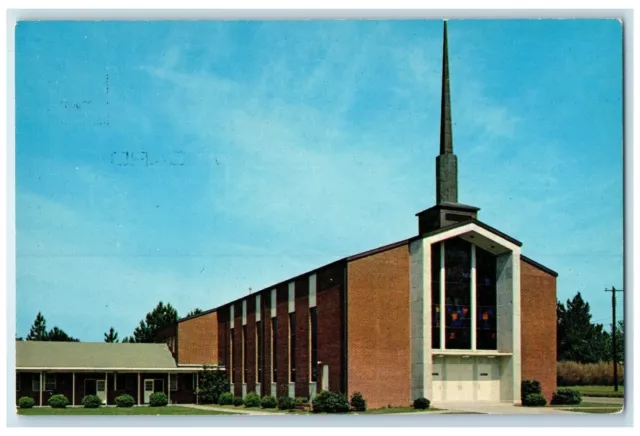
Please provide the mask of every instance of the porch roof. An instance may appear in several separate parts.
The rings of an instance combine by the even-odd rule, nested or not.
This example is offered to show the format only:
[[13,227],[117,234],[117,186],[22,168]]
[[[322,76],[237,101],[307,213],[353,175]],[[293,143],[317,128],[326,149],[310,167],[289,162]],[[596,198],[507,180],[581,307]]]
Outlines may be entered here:
[[16,370],[76,370],[80,371],[101,370],[136,371],[157,371],[180,372],[197,370],[194,368],[178,368],[166,344],[114,343],[66,342],[16,341]]

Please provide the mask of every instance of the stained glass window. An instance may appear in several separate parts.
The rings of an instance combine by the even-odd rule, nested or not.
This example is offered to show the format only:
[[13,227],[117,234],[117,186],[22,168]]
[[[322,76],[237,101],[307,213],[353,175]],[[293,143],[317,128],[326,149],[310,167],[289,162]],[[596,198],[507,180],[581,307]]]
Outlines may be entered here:
[[476,249],[476,290],[477,312],[476,324],[477,334],[477,349],[488,350],[493,350],[497,349],[497,315],[496,256],[489,252],[477,246]]
[[470,336],[471,320],[471,285],[470,281],[471,265],[470,253],[471,249],[471,244],[459,238],[455,238],[445,241],[445,295],[446,349],[471,349]]
[[431,309],[432,319],[431,323],[432,329],[432,348],[436,349],[440,349],[440,276],[441,254],[441,244],[439,243],[431,245]]

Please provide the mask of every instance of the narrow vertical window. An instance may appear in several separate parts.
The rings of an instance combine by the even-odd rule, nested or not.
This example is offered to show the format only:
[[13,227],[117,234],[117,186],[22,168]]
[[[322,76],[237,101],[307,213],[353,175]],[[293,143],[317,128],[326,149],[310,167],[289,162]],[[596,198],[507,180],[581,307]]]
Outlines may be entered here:
[[277,382],[277,371],[278,373],[277,365],[278,361],[277,356],[277,344],[278,340],[277,333],[278,330],[277,319],[275,316],[272,320],[272,329],[271,327],[272,337],[271,351],[272,357],[272,380],[274,383]]
[[235,382],[234,359],[234,357],[233,359],[235,349],[234,344],[234,329],[230,329],[229,344],[229,370],[231,373],[231,384],[235,383]]
[[256,366],[257,382],[262,384],[263,355],[262,330],[262,325],[259,320],[256,324]]
[[441,318],[440,295],[440,280],[441,258],[441,243],[431,244],[431,318],[432,320],[431,325],[432,329],[431,336],[431,346],[433,349],[437,349],[441,348],[440,339],[440,333],[441,329],[440,322]]
[[289,313],[289,331],[290,335],[289,340],[289,352],[290,374],[290,382],[295,382],[295,376],[296,372],[295,363],[295,328],[296,330],[295,323],[295,312],[291,312],[293,313]]
[[248,375],[248,352],[247,333],[247,329],[246,325],[243,325],[242,332],[242,352],[243,378],[242,383],[247,383]]
[[471,328],[471,247],[470,243],[460,238],[453,238],[445,242],[445,279],[446,349],[471,349],[471,340],[470,336]]
[[318,364],[317,359],[317,348],[318,344],[317,325],[317,307],[310,308],[310,344],[311,348],[310,357],[310,366],[311,382],[317,382],[317,368]]
[[496,256],[480,247],[476,246],[476,296],[477,308],[476,321],[477,341],[476,348],[480,350],[497,350],[496,314],[497,310],[496,267]]

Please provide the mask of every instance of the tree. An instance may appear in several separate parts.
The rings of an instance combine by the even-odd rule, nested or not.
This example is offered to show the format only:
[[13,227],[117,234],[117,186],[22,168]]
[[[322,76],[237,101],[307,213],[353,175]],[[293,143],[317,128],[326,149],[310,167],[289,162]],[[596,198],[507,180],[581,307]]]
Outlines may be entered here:
[[589,304],[584,301],[579,291],[574,298],[566,301],[566,306],[559,302],[557,304],[557,355],[559,361],[574,361],[582,363],[594,363],[610,359],[611,353],[611,343],[610,336],[604,329],[603,324],[592,324]]
[[16,336],[16,341],[24,341],[23,337],[19,336]]
[[118,334],[113,327],[111,327],[109,331],[106,333],[104,333],[104,342],[109,343],[119,343]]
[[47,341],[72,342],[79,342],[79,340],[68,335],[67,333],[55,326],[47,333]]
[[624,350],[624,320],[619,320],[616,330],[616,350],[617,362],[624,364],[624,359],[625,355]]
[[135,339],[131,336],[127,336],[122,339],[122,343],[135,343]]
[[201,313],[203,312],[200,308],[196,308],[192,310],[186,315],[186,317],[190,317]]
[[225,371],[215,370],[208,366],[204,365],[198,376],[198,386],[197,393],[199,402],[206,404],[216,403],[221,393],[229,391],[229,379]]
[[47,341],[47,334],[46,321],[43,315],[39,311],[30,329],[30,331],[26,339],[28,341]]
[[165,327],[176,323],[178,319],[178,313],[169,303],[165,305],[161,300],[153,310],[153,311],[147,314],[144,320],[141,320],[138,327],[134,331],[135,343],[151,343],[156,342],[158,332]]

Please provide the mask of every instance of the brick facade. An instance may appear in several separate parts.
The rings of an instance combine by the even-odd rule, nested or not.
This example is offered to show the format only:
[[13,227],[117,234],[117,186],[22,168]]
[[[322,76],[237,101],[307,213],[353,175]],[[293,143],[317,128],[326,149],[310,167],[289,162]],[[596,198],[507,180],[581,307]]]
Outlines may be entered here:
[[349,262],[348,267],[348,378],[349,397],[355,392],[362,393],[370,408],[393,406],[407,406],[411,403],[410,392],[411,375],[410,370],[410,268],[409,249],[406,244],[399,247]]
[[557,386],[557,375],[556,362],[557,356],[556,339],[557,320],[556,309],[557,305],[556,288],[556,277],[524,261],[521,262],[521,350],[522,380],[534,379],[540,381],[545,398],[550,401],[553,393]]
[[182,321],[178,323],[178,339],[177,355],[179,364],[203,364],[216,365],[219,363],[218,354],[218,313],[214,311],[209,313]]

